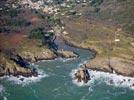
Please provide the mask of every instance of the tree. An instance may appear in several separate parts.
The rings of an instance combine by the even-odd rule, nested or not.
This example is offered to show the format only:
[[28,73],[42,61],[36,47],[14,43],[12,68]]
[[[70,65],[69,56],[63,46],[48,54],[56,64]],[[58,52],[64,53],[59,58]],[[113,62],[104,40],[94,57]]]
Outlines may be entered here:
[[43,28],[37,28],[35,29],[34,29],[30,32],[29,37],[30,38],[41,39],[42,41],[42,45],[47,45],[49,48],[55,50],[56,52],[58,48],[54,41],[55,41],[56,37],[53,32],[44,32]]
[[56,37],[54,34],[55,33],[50,32],[46,32],[48,33],[45,33],[43,38],[42,41],[43,46],[44,45],[48,45],[50,49],[54,50],[52,51],[57,51],[58,50],[58,46],[56,45],[54,41],[55,41]]
[[43,28],[38,28],[31,30],[31,31],[29,35],[29,38],[42,39],[43,35],[44,35]]

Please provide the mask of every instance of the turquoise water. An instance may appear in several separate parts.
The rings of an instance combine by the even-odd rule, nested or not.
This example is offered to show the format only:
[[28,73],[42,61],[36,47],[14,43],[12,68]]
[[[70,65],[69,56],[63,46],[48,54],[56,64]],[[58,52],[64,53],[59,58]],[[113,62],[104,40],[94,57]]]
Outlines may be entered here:
[[36,82],[32,82],[28,84],[25,85],[25,83],[18,84],[17,85],[15,80],[10,81],[7,79],[1,79],[0,82],[0,87],[3,87],[3,90],[1,90],[0,95],[0,100],[133,100],[134,98],[134,90],[131,89],[127,87],[125,88],[119,86],[109,85],[101,79],[104,79],[102,78],[96,80],[92,83],[87,85],[78,86],[80,85],[74,83],[72,78],[71,73],[73,69],[77,69],[81,63],[90,59],[91,57],[92,59],[92,53],[88,51],[84,50],[75,49],[76,52],[80,54],[80,58],[79,59],[69,60],[58,59],[53,61],[45,61],[36,63],[37,66],[38,64],[38,68],[42,70],[46,75],[47,76],[43,78]]

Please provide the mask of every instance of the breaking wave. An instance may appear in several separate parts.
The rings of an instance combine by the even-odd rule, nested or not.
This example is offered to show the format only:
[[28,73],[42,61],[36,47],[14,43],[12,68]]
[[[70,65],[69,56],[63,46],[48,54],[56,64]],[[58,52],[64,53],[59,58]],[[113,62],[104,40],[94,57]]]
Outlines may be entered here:
[[15,84],[21,84],[23,86],[30,84],[28,83],[38,82],[43,78],[49,76],[43,72],[43,71],[39,69],[37,70],[39,75],[36,77],[34,76],[30,77],[26,77],[19,75],[21,76],[16,77],[11,75],[12,76],[4,76],[3,79],[7,79],[6,80],[14,83]]
[[78,86],[90,86],[88,85],[92,86],[94,83],[94,82],[99,80],[99,82],[104,82],[108,85],[115,86],[115,87],[119,87],[128,88],[134,90],[134,78],[130,77],[122,76],[123,75],[118,75],[115,73],[102,72],[98,71],[88,70],[90,74],[91,80],[87,82],[89,83],[80,82],[76,81],[78,80],[74,78],[74,76],[75,78],[74,73],[76,73],[78,69],[74,69],[70,74],[73,79],[72,81],[74,81],[72,82]]
[[5,90],[4,86],[0,84],[0,92],[1,94],[4,90],[5,92]]

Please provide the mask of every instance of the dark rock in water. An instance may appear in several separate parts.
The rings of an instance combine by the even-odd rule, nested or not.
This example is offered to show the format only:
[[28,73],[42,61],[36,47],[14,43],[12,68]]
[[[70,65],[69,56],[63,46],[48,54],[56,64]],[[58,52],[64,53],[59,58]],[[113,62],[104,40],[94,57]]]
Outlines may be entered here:
[[22,81],[24,81],[24,78],[19,79]]
[[38,75],[37,69],[35,68],[33,68],[32,73],[33,76],[37,77]]
[[5,75],[4,73],[0,73],[0,77],[1,77]]
[[33,76],[37,77],[38,75],[38,73],[37,72],[33,72]]
[[134,83],[131,85],[134,86]]
[[127,80],[130,82],[130,79]]
[[122,84],[124,82],[122,81],[119,83]]
[[113,84],[113,80],[112,79],[108,82],[111,84]]
[[84,70],[85,76],[87,79],[90,79],[90,77],[89,73],[87,69]]

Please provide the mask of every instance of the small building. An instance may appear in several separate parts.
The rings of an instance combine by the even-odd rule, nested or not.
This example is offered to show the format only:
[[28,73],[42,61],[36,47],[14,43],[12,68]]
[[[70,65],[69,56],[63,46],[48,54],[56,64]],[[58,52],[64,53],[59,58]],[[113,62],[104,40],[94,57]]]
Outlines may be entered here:
[[120,41],[120,39],[116,39],[113,41],[118,42]]

